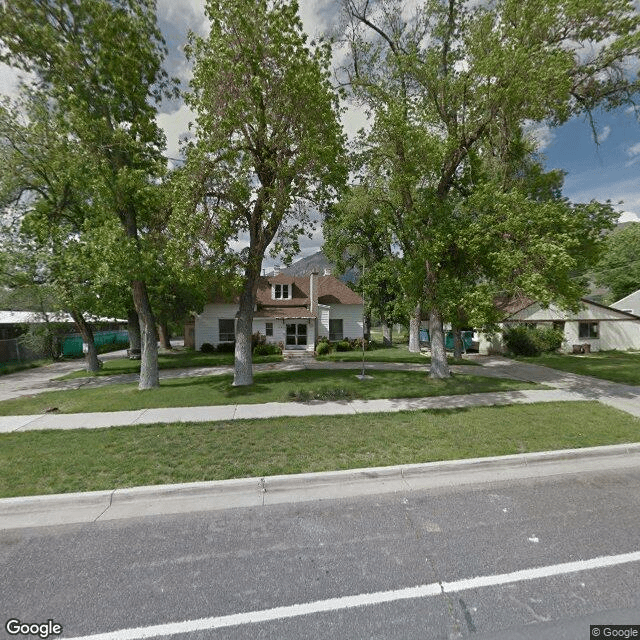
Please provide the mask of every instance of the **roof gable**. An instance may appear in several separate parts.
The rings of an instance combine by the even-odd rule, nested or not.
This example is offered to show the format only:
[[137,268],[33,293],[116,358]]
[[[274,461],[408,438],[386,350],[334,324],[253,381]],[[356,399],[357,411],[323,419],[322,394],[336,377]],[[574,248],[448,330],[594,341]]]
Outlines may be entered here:
[[[258,278],[257,304],[271,307],[280,306],[304,306],[309,304],[310,277],[292,277],[285,274],[280,274],[276,276],[266,276]],[[361,305],[363,301],[359,295],[335,277],[330,276],[317,276],[318,288],[318,304],[346,304]],[[272,296],[272,287],[276,284],[287,284],[292,285],[291,298],[274,300]]]

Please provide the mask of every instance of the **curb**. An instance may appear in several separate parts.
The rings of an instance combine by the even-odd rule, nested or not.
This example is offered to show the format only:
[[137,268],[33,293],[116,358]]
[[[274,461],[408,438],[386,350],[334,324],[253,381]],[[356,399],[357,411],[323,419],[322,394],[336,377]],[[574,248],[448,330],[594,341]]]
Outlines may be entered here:
[[265,507],[278,504],[354,497],[386,493],[419,491],[530,478],[541,478],[566,474],[640,467],[640,442],[616,445],[426,463],[265,477],[138,487],[91,492],[34,496],[0,499],[0,530],[84,523],[151,516],[251,507]]

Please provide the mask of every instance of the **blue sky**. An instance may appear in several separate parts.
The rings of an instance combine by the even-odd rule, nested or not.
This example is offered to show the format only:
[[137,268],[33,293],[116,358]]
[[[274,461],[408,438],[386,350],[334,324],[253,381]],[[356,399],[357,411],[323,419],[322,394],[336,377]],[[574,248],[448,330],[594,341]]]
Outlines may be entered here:
[[[561,127],[544,130],[544,141],[541,150],[548,168],[559,168],[566,171],[564,194],[574,202],[587,202],[592,199],[602,201],[611,200],[621,215],[622,221],[640,221],[640,124],[635,113],[627,108],[614,112],[600,112],[595,115],[599,144],[595,143],[591,126],[585,118],[575,118]],[[623,205],[617,204],[622,199]]]

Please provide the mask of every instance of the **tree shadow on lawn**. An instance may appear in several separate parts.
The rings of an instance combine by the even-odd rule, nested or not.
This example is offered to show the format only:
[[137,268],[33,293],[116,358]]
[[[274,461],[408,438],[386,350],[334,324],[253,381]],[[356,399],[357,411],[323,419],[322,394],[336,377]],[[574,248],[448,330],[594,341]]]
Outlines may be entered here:
[[181,378],[173,378],[162,381],[160,389],[165,388],[192,388],[194,393],[205,394],[210,391],[228,398],[239,398],[247,396],[264,395],[272,391],[269,386],[254,381],[252,385],[235,387],[232,385],[233,377],[228,375],[201,377]]

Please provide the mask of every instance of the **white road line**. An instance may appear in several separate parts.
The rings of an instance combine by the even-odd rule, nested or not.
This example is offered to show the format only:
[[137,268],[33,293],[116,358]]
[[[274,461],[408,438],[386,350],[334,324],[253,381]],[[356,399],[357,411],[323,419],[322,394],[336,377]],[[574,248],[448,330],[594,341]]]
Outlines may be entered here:
[[312,614],[388,603],[400,600],[408,600],[435,596],[443,593],[454,593],[467,590],[531,580],[608,567],[640,561],[640,551],[630,553],[559,564],[496,575],[475,577],[446,583],[435,583],[396,590],[349,596],[244,613],[121,630],[73,638],[67,640],[139,640],[242,625],[298,617]]

